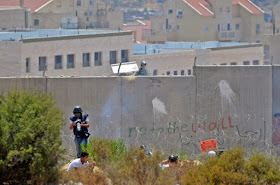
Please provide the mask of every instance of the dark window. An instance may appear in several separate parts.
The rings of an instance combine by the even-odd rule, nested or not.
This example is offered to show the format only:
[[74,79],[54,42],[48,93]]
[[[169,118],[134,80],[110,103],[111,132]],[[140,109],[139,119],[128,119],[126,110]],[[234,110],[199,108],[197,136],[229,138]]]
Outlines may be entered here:
[[81,0],[77,0],[77,6],[81,6]]
[[170,71],[167,71],[166,75],[170,75]]
[[235,62],[231,62],[230,65],[237,65],[237,63]]
[[26,73],[29,73],[30,71],[30,58],[26,58]]
[[36,19],[34,21],[34,26],[38,26],[39,25],[39,21],[40,20]]
[[154,76],[156,76],[158,72],[157,70],[154,70],[153,73]]
[[102,55],[101,52],[95,52],[95,66],[101,66],[102,64],[102,60],[101,59]]
[[55,62],[54,69],[62,69],[62,56],[60,55],[56,56],[55,57]]
[[68,69],[76,67],[75,66],[74,61],[75,63],[74,58],[74,54],[70,54],[68,55],[67,56],[67,67]]
[[188,70],[188,75],[191,75],[191,69]]
[[219,65],[228,65],[226,63],[222,63]]
[[173,12],[173,10],[168,10],[168,14],[172,14]]
[[260,24],[256,24],[256,31],[257,35],[259,32],[260,34],[261,28]]
[[174,71],[174,75],[178,75],[177,71]]
[[249,61],[245,61],[244,60],[243,65],[250,65],[250,62]]
[[222,25],[220,24],[218,24],[218,31],[221,31],[222,29]]
[[83,53],[83,67],[90,67],[90,53]]
[[128,50],[121,50],[121,62],[128,62]]
[[110,64],[116,64],[117,62],[117,51],[110,51]]
[[230,12],[230,7],[227,7],[226,10],[228,12]]
[[177,24],[177,30],[181,29],[180,28],[179,24],[178,26]]
[[185,75],[185,71],[183,70],[181,70],[181,75]]
[[43,71],[47,70],[47,68],[46,57],[39,57],[39,71]]
[[229,24],[227,24],[227,30],[231,30],[231,25]]
[[236,30],[240,30],[240,24],[236,24]]
[[259,65],[259,60],[253,60],[253,65]]
[[94,0],[90,0],[90,5],[93,6],[94,6]]

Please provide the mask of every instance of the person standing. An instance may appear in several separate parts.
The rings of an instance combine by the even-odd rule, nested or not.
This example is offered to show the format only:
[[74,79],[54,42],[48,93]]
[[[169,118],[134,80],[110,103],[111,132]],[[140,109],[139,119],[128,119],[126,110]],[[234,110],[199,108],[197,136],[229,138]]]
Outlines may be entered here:
[[81,152],[81,145],[85,145],[87,144],[87,140],[89,136],[90,135],[88,131],[89,125],[89,121],[88,114],[83,114],[82,111],[83,113],[81,106],[75,106],[73,110],[73,113],[74,115],[70,117],[70,126],[69,128],[71,131],[72,129],[75,136],[75,141],[77,156],[79,159]]

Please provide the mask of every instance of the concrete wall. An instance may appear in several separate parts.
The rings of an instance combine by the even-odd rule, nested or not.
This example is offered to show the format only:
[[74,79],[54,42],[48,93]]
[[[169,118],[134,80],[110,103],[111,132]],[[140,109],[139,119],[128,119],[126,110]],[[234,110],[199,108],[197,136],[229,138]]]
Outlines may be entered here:
[[1,41],[0,44],[0,72],[1,76],[5,77],[6,76],[20,76],[21,72],[20,67],[21,66],[25,65],[25,62],[22,62],[22,64],[20,64],[21,58],[20,60],[21,50],[21,43],[17,41]]
[[[219,149],[225,149],[237,145],[241,145],[249,151],[255,149],[269,152],[269,149],[275,149],[278,145],[272,145],[273,134],[272,113],[276,111],[272,111],[272,103],[279,100],[279,88],[272,86],[273,75],[271,66],[222,67],[196,66],[195,71],[195,76],[181,77],[142,77],[72,78],[0,78],[0,91],[8,91],[12,89],[39,89],[53,94],[59,106],[65,113],[67,121],[62,133],[63,145],[67,147],[69,153],[75,156],[73,135],[69,128],[69,119],[74,105],[81,105],[85,112],[90,114],[90,131],[93,136],[113,139],[124,138],[128,144],[143,144],[172,153],[186,149],[190,155],[196,155],[200,153],[200,141],[208,139],[217,139]],[[274,72],[279,73],[279,67],[274,67]]]
[[280,39],[279,35],[265,35],[265,40],[264,42],[266,51],[266,58],[265,60],[271,64],[280,64],[280,52],[279,54],[280,48]]
[[[31,14],[30,10],[28,10],[21,8],[0,8],[0,29],[4,29],[23,28],[29,28],[30,25],[32,25],[31,20]],[[25,13],[26,11],[26,15],[25,17]]]

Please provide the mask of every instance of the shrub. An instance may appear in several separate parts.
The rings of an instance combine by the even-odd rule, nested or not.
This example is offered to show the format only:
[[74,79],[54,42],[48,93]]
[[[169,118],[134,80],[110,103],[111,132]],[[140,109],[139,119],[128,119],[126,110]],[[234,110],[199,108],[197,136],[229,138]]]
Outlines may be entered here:
[[254,153],[250,156],[249,161],[246,167],[246,170],[249,175],[255,180],[253,182],[265,184],[263,183],[271,184],[275,184],[279,182],[280,182],[280,177],[279,162],[279,158],[270,156],[268,157],[258,151],[259,152],[252,152]]
[[112,139],[104,139],[96,138],[92,136],[90,138],[86,148],[84,147],[83,146],[83,150],[86,150],[89,154],[89,159],[93,161],[96,161],[97,165],[102,165],[105,161],[108,162],[115,161],[119,160],[122,155],[127,151],[127,148],[125,144],[125,140],[120,139],[116,140]]
[[61,147],[62,140],[60,136],[60,131],[63,122],[62,113],[57,106],[52,96],[41,92],[21,92],[15,91],[7,94],[7,96],[1,96],[0,101],[0,182],[12,184],[41,184],[49,182],[55,182],[59,176],[57,175],[58,169],[57,164],[62,155],[64,150]]
[[218,157],[208,158],[204,163],[204,164],[189,170],[182,178],[182,184],[275,184],[280,182],[279,159],[276,157],[268,157],[257,152],[253,153],[247,161],[245,158],[245,151],[241,149],[236,148],[230,150],[223,153],[219,159]]

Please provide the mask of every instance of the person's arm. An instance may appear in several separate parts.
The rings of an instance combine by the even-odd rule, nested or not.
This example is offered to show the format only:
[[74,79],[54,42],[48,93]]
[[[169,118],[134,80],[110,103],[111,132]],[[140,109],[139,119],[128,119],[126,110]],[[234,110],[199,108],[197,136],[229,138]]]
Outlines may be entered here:
[[81,127],[85,127],[88,128],[89,126],[89,118],[87,117],[85,121],[86,124],[81,124]]
[[85,121],[86,124],[81,124],[81,127],[87,127],[88,129],[89,125],[89,121]]
[[76,127],[76,122],[75,121],[71,123],[69,129],[72,130],[75,125]]

